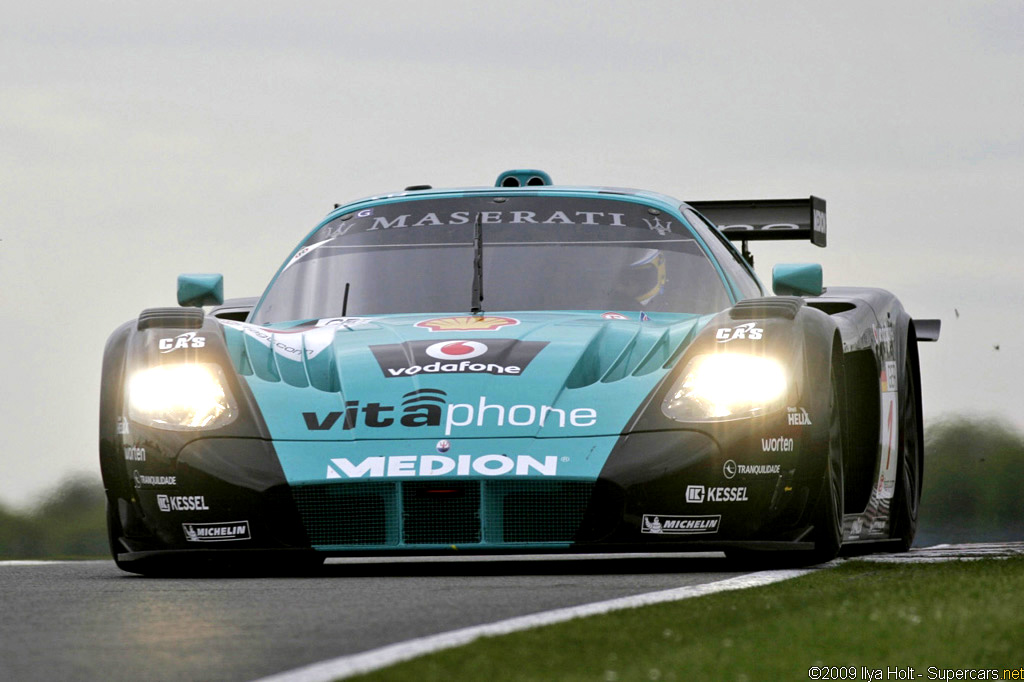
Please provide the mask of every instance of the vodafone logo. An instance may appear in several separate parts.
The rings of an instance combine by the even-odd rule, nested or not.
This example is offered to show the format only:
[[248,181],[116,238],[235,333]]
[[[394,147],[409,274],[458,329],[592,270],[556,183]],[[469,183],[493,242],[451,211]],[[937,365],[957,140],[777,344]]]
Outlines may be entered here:
[[465,340],[458,340],[435,343],[425,348],[424,352],[430,357],[441,360],[465,360],[475,358],[480,356],[487,352],[488,346],[481,342]]
[[401,344],[373,345],[369,347],[386,378],[411,377],[420,374],[490,374],[508,376],[517,376],[524,372],[533,359],[549,342],[494,338],[485,343],[471,340],[421,341],[408,341]]

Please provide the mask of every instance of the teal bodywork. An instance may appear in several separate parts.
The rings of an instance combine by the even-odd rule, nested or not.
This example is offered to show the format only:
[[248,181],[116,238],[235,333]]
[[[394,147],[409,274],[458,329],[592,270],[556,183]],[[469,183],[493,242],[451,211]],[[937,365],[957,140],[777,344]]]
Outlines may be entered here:
[[[222,322],[231,360],[258,404],[284,474],[313,544],[318,550],[436,549],[427,532],[420,543],[404,524],[435,515],[404,510],[418,495],[465,494],[479,512],[478,526],[462,542],[478,546],[569,546],[573,532],[531,527],[519,532],[505,527],[500,517],[509,504],[565,505],[548,513],[577,525],[612,451],[650,396],[713,315],[627,311],[488,311],[476,319],[462,311],[300,321],[263,326]],[[340,217],[384,204],[475,195],[603,197],[639,204],[686,226],[721,278],[732,304],[738,290],[700,235],[683,217],[676,200],[653,193],[583,188],[527,187],[412,192],[358,201],[335,210],[309,234]],[[377,354],[387,352],[412,362],[415,355],[444,342],[484,348],[490,341],[513,354],[528,346],[537,352],[516,374],[444,371],[442,362],[400,368],[402,375],[390,375]],[[358,496],[369,489],[386,510],[385,535],[345,535],[326,519],[365,513]],[[515,321],[490,329],[423,326],[431,318]],[[284,260],[287,264],[306,245],[306,239]],[[515,176],[525,185],[530,170]],[[421,491],[433,481],[442,489]],[[250,319],[259,319],[259,302]]]
[[822,268],[820,264],[778,264],[773,267],[773,292],[778,295],[813,296],[820,296],[822,292],[823,281]]
[[206,305],[218,305],[224,302],[223,289],[223,276],[219,274],[182,274],[178,276],[177,289],[177,301],[180,306],[199,307]]
[[[514,320],[518,323],[489,331],[435,331],[416,325],[427,320],[451,316],[401,315],[356,319],[326,327],[291,323],[287,328],[225,323],[224,329],[230,357],[259,404],[289,483],[300,484],[326,481],[334,472],[344,475],[330,460],[344,457],[353,468],[380,454],[379,441],[387,441],[387,454],[438,455],[438,441],[450,441],[445,456],[501,454],[542,458],[557,455],[557,477],[595,480],[613,444],[645,398],[672,367],[680,352],[711,317],[660,313],[649,319],[605,319],[600,312],[503,312],[484,316]],[[546,343],[520,375],[444,372],[387,377],[371,349],[389,344],[470,340],[485,344],[491,339]],[[444,402],[415,403],[406,396],[423,388],[438,392]],[[548,476],[526,465],[525,476]],[[439,477],[461,476],[456,470]],[[368,468],[360,476],[373,477]]]

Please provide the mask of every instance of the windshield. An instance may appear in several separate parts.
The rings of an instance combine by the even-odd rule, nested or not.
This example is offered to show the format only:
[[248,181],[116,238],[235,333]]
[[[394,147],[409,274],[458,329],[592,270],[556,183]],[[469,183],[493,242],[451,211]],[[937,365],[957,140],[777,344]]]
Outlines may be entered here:
[[479,214],[483,238],[483,307],[485,311],[567,310],[681,312],[706,314],[719,311],[731,305],[720,277],[686,226],[676,218],[641,204],[612,199],[547,196],[473,196],[415,200],[387,204],[340,216],[317,230],[279,273],[252,319],[259,324],[314,318],[411,313],[469,312],[472,304],[474,222]]

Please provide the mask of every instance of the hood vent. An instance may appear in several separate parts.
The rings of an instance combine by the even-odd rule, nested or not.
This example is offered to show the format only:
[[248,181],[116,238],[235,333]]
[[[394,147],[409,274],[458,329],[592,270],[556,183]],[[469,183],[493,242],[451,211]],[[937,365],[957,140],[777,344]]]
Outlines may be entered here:
[[654,327],[642,323],[636,326],[626,326],[607,324],[593,338],[581,354],[579,360],[565,382],[568,389],[579,388],[600,382],[608,383],[634,376],[642,376],[668,366],[676,359],[679,351],[697,325]]

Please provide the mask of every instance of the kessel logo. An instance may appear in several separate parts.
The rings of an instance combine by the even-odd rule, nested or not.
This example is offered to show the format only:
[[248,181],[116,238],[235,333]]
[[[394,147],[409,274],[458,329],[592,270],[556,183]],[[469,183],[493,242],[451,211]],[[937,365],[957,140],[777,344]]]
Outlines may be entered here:
[[660,516],[644,514],[642,523],[641,532],[651,534],[709,534],[718,532],[722,515],[689,516]]
[[486,343],[469,340],[458,340],[438,342],[422,341],[411,341],[400,344],[369,346],[386,378],[410,377],[420,374],[478,374],[482,373],[517,376],[522,373],[537,354],[546,346],[548,342],[522,341],[511,339],[488,339]]
[[161,494],[156,496],[159,510],[162,512],[183,511],[207,511],[210,509],[205,502],[204,496],[187,496],[167,495]]
[[249,524],[248,520],[217,523],[183,523],[182,526],[187,542],[215,542],[245,540],[251,539]]

